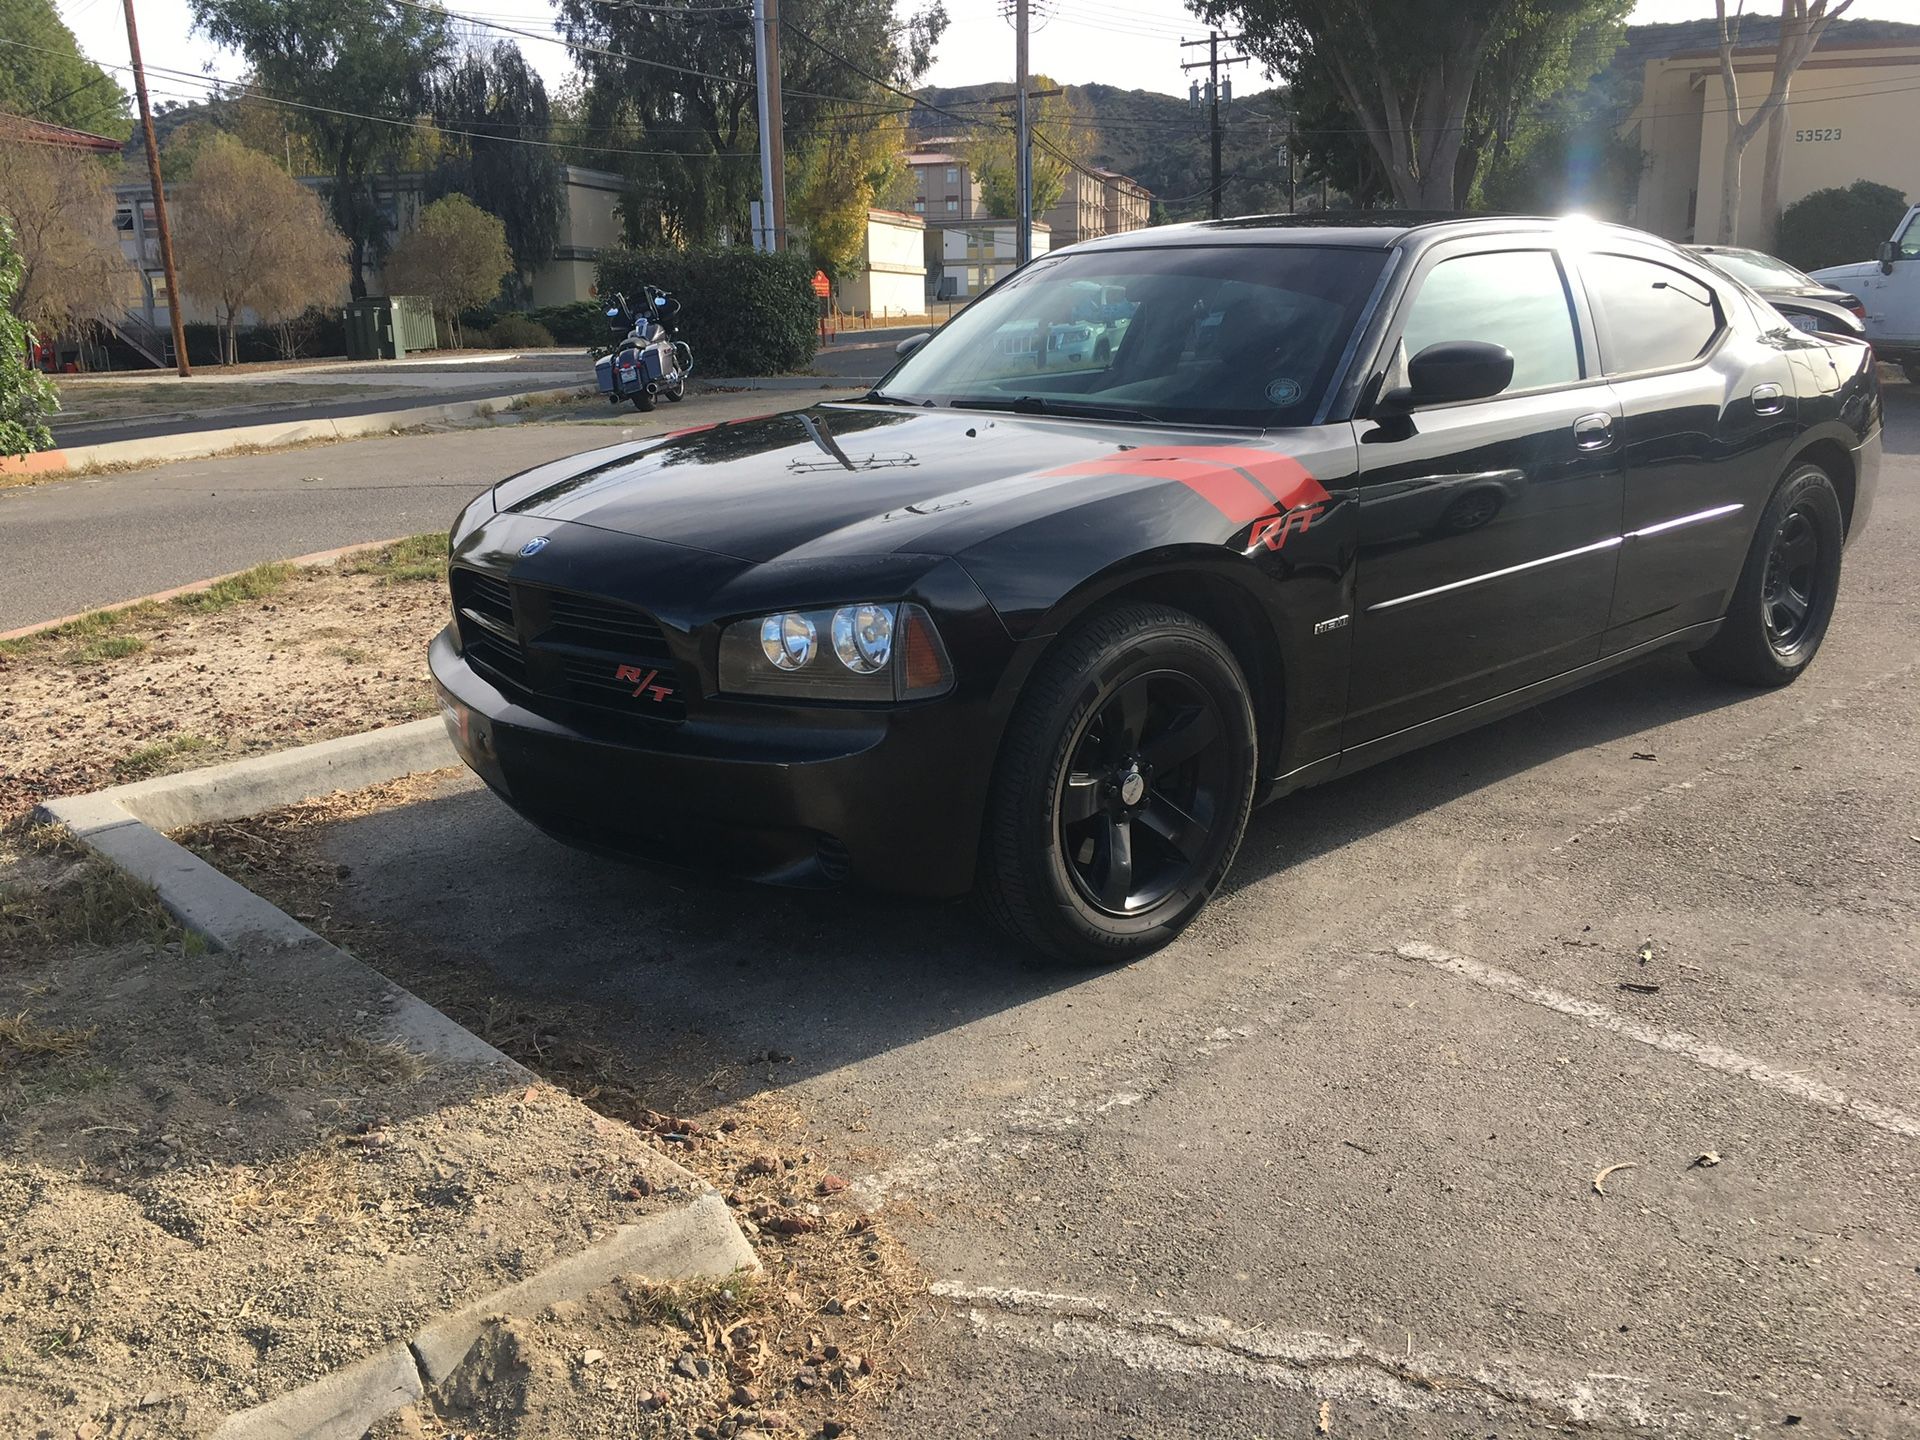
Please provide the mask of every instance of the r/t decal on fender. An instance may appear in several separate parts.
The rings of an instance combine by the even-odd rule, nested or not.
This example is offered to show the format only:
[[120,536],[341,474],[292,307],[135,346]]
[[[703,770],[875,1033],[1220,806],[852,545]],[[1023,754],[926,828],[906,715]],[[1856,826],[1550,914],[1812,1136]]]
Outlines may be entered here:
[[1255,523],[1249,539],[1249,548],[1255,545],[1263,545],[1271,551],[1280,552],[1291,533],[1307,533],[1312,523],[1324,513],[1325,504],[1311,503]]

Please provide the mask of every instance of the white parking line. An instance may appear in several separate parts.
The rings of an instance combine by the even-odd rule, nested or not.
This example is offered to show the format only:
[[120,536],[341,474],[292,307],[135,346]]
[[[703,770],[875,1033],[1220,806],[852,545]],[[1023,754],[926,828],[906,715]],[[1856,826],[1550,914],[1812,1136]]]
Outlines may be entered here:
[[1528,980],[1513,972],[1416,941],[1400,945],[1395,952],[1402,958],[1419,961],[1493,991],[1567,1016],[1589,1025],[1833,1111],[1854,1116],[1879,1129],[1907,1138],[1920,1138],[1920,1121],[1894,1108],[1846,1093],[1833,1085],[1764,1062],[1686,1032],[1661,1030],[1601,1005]]
[[[1425,1352],[1388,1353],[1353,1337],[1240,1325],[1223,1318],[1130,1310],[1095,1298],[937,1281],[931,1293],[964,1308],[975,1333],[1070,1360],[1107,1359],[1130,1368],[1186,1376],[1213,1376],[1267,1384],[1324,1399],[1342,1400],[1418,1413],[1467,1410],[1490,1415],[1518,1409],[1562,1425],[1614,1424],[1644,1426],[1657,1422],[1646,1401],[1647,1379],[1592,1372],[1573,1385],[1555,1387],[1492,1365],[1462,1371]],[[1666,1412],[1657,1418],[1668,1424],[1688,1419],[1683,1412]]]

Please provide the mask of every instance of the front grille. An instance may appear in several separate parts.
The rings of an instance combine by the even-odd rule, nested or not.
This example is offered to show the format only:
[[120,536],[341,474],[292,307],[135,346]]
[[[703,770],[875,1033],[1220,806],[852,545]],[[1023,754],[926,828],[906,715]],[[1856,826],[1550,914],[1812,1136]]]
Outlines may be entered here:
[[664,635],[651,618],[638,610],[594,597],[559,591],[545,591],[548,622],[538,637],[542,642],[578,645],[593,649],[623,648],[646,658],[670,659]]
[[470,663],[496,682],[529,694],[651,721],[677,722],[685,718],[685,690],[665,634],[651,617],[638,609],[595,596],[541,586],[511,583],[499,577],[456,566],[450,579],[463,651]]

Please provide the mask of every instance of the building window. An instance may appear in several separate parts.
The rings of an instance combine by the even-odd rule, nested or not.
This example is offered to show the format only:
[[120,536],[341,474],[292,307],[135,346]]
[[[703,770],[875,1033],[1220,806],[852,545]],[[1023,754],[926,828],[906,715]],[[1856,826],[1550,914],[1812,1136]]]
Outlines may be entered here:
[[957,184],[959,179],[958,168],[954,166],[948,166],[946,169],[946,182],[950,184]]
[[926,201],[924,197],[916,197],[914,201],[914,209],[916,213],[924,213],[926,208]]
[[951,197],[946,199],[945,206],[946,210],[950,213],[956,213],[959,209],[959,202],[957,198]]

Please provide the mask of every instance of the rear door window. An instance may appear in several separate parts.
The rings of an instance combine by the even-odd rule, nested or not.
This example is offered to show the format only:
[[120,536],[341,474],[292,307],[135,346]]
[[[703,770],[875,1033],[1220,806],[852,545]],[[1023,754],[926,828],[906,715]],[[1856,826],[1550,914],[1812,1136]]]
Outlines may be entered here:
[[1520,391],[1580,381],[1582,372],[1575,322],[1567,286],[1554,253],[1544,250],[1524,250],[1458,256],[1438,262],[1422,281],[1404,324],[1402,339],[1408,359],[1433,344],[1463,340],[1503,345],[1514,356],[1515,368],[1509,391]]
[[1723,323],[1712,289],[1677,270],[1651,261],[1621,255],[1589,254],[1579,260],[1590,300],[1602,324],[1605,368],[1608,374],[1619,375],[1687,366],[1701,358],[1714,342]]

